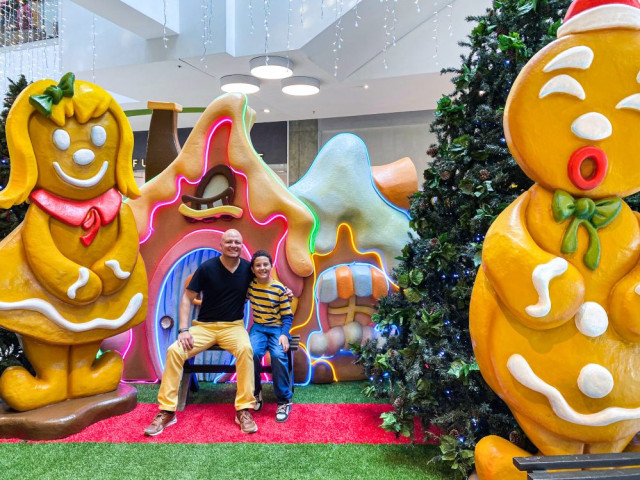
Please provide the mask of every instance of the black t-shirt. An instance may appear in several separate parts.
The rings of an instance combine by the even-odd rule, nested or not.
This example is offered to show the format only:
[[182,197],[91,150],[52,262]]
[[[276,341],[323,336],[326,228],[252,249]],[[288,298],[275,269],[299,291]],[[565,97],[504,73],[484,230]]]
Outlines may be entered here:
[[244,307],[248,287],[253,278],[249,261],[240,258],[240,263],[233,273],[226,269],[219,257],[214,257],[200,265],[194,274],[187,288],[193,291],[202,292],[202,302],[197,321],[204,322],[229,321],[238,320],[244,318]]

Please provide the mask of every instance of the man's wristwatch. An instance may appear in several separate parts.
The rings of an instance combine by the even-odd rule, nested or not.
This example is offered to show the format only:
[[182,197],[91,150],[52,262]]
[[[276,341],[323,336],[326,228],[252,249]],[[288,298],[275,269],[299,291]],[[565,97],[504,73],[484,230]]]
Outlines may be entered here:
[[179,329],[179,334],[185,332],[189,332],[189,328],[181,328],[183,329]]

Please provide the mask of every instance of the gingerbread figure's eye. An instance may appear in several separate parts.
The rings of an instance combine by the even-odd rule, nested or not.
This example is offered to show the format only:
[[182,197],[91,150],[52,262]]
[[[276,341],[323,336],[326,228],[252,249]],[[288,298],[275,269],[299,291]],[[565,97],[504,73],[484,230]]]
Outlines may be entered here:
[[101,125],[97,125],[92,127],[91,132],[91,141],[95,146],[100,147],[104,145],[106,141],[107,137],[106,131]]
[[594,56],[593,52],[588,46],[577,46],[568,49],[560,53],[555,57],[544,67],[543,71],[547,73],[553,71],[561,69],[577,69],[586,70],[591,66]]
[[56,129],[53,134],[53,142],[57,148],[63,151],[67,150],[70,145],[70,137],[67,131],[60,129]]
[[633,94],[623,99],[616,105],[616,109],[631,109],[640,111],[640,94]]
[[574,96],[581,100],[586,99],[585,91],[579,82],[569,75],[563,74],[564,75],[559,75],[552,78],[542,87],[539,93],[539,98],[543,98],[551,94],[562,93]]

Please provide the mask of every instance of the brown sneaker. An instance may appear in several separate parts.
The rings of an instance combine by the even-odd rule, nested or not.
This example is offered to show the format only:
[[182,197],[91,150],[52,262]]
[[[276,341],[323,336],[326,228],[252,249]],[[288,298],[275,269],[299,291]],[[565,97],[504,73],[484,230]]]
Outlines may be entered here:
[[175,412],[163,410],[160,410],[153,420],[151,424],[144,430],[144,435],[149,436],[155,436],[161,433],[165,428],[174,424],[177,422],[177,418]]
[[252,416],[248,409],[243,409],[236,412],[235,422],[240,426],[242,432],[248,434],[257,432],[258,428],[252,417]]

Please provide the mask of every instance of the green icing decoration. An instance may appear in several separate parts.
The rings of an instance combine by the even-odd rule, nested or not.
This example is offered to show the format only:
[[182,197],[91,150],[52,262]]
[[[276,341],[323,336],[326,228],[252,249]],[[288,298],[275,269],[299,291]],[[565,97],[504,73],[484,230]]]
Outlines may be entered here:
[[50,117],[52,110],[52,105],[56,105],[61,101],[63,97],[72,97],[74,94],[74,87],[75,75],[70,72],[65,74],[57,85],[49,85],[41,95],[31,95],[29,98],[29,103],[40,113],[46,117]]
[[622,200],[618,197],[610,197],[595,202],[589,198],[580,198],[576,200],[568,193],[558,189],[554,194],[552,202],[552,209],[555,221],[559,223],[569,218],[573,217],[563,236],[561,248],[562,253],[570,254],[575,252],[578,246],[577,233],[580,225],[584,226],[589,235],[589,244],[582,261],[589,269],[594,270],[599,266],[601,248],[597,230],[607,225],[616,218],[622,207]]

